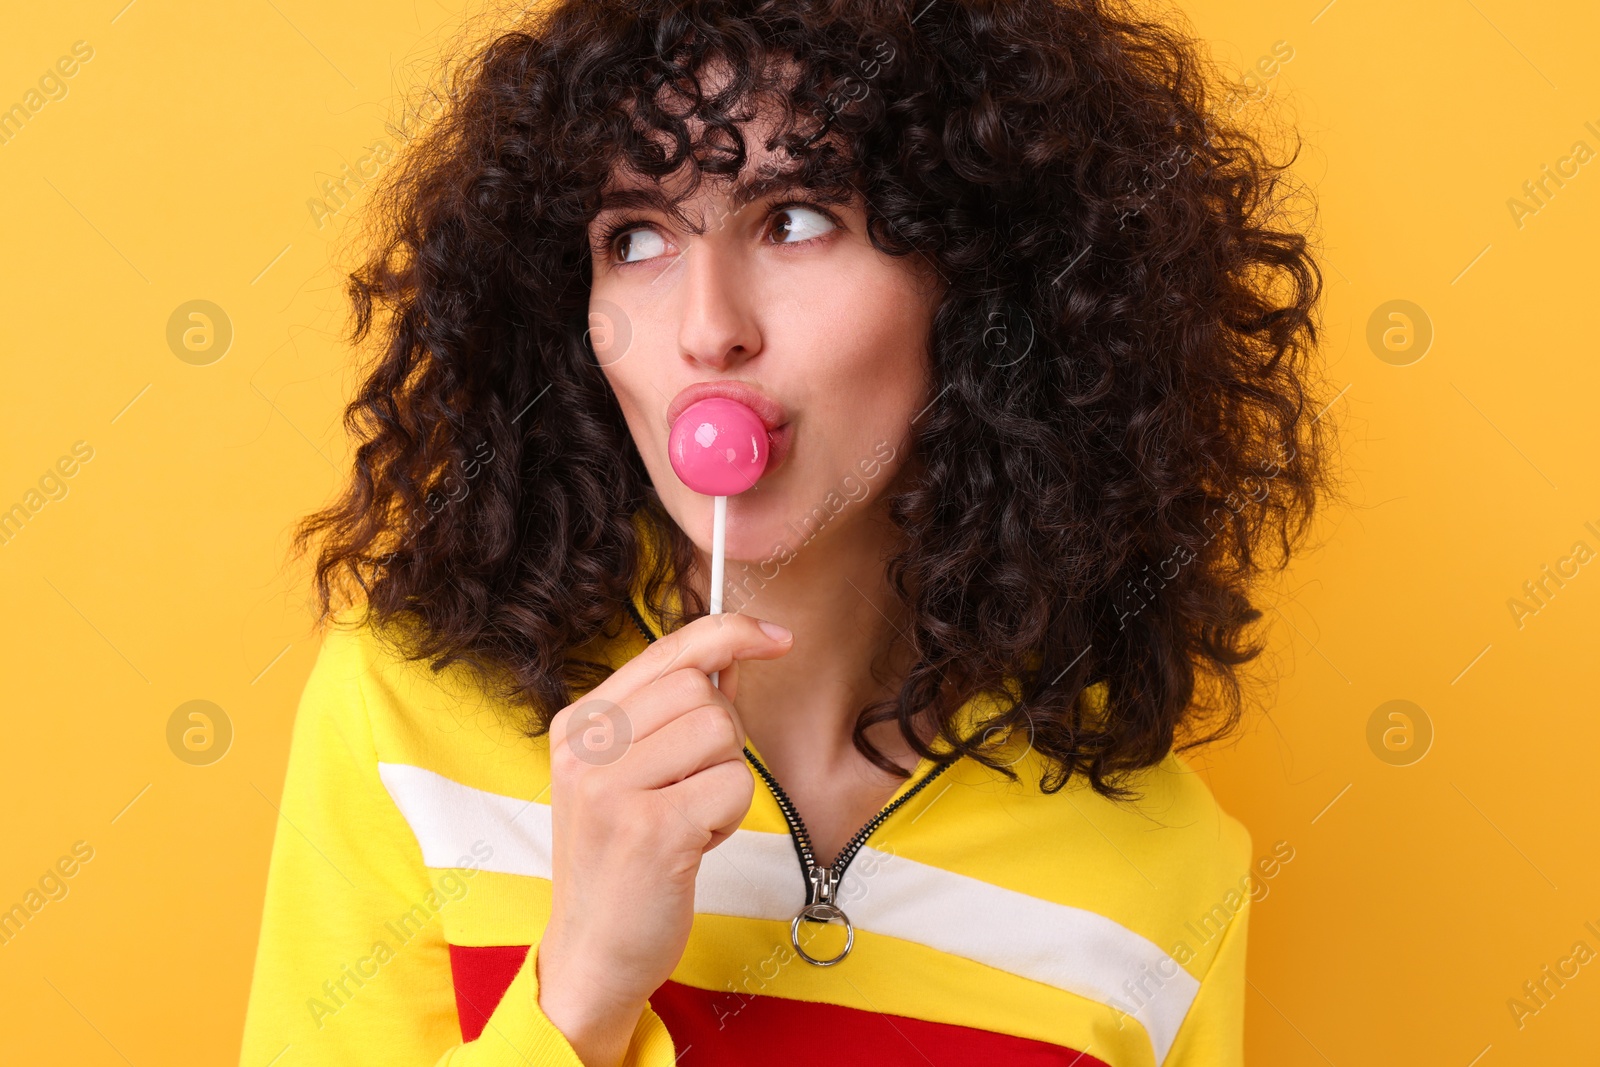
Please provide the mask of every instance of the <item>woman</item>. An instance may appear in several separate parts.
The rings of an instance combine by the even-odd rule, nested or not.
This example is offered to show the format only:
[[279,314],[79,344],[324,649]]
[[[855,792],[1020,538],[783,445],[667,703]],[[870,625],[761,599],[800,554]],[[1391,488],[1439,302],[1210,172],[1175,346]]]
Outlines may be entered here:
[[[1323,452],[1307,371],[1321,277],[1301,235],[1274,229],[1278,169],[1212,100],[1189,41],[1096,0],[561,2],[478,53],[445,114],[383,177],[378,251],[352,279],[359,342],[384,308],[383,347],[348,414],[363,438],[345,497],[303,525],[297,544],[325,535],[316,576],[327,633],[295,724],[241,1063],[584,1064],[889,1063],[1240,1064],[1246,940],[1255,869],[1269,866],[1178,753],[1229,732],[1241,709],[1237,669],[1255,654],[1251,578],[1288,552],[1322,489]],[[728,501],[726,612],[708,616],[712,501],[680,483],[666,452],[673,418],[709,394],[741,399],[766,423],[772,458],[757,484]]]

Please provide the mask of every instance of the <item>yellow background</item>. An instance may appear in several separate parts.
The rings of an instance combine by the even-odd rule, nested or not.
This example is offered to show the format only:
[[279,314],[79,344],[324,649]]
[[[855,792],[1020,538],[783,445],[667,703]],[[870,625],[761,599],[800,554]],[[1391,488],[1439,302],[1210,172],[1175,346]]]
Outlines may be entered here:
[[[1583,542],[1600,552],[1594,249],[1600,221],[1600,162],[1590,161],[1519,225],[1507,203],[1582,141],[1600,152],[1600,81],[1592,59],[1600,18],[1593,3],[1478,0],[1204,3],[1185,8],[1218,60],[1240,73],[1286,45],[1293,57],[1260,76],[1262,112],[1298,125],[1306,144],[1295,170],[1317,193],[1327,284],[1325,354],[1350,503],[1324,516],[1309,554],[1272,591],[1271,685],[1240,739],[1200,761],[1221,801],[1250,827],[1261,857],[1283,840],[1295,850],[1255,909],[1250,937],[1249,1059],[1260,1065],[1592,1063],[1600,962],[1590,962],[1519,1026],[1507,1002],[1582,942],[1600,952],[1595,757],[1600,563],[1590,561],[1520,624],[1507,603]],[[9,908],[81,840],[94,853],[0,955],[0,1061],[85,1064],[233,1063],[237,1052],[292,716],[313,657],[302,572],[285,560],[289,526],[336,490],[347,458],[340,408],[352,385],[336,239],[365,203],[360,193],[321,226],[307,203],[382,140],[463,20],[438,3],[328,5],[301,0],[217,4],[108,1],[13,7],[0,34],[0,107],[19,101],[78,40],[94,54],[0,151],[2,343],[0,509],[19,502],[81,440],[94,452],[0,552],[6,690],[0,907]],[[172,312],[196,298],[219,304],[234,330],[230,349],[208,366],[180,361],[166,339]],[[1368,742],[1368,719],[1389,700],[1412,701],[1432,725],[1432,748],[1410,766],[1385,762]],[[235,735],[220,761],[191,766],[168,746],[168,720],[191,699],[220,706]],[[1435,334],[1422,359],[1368,346],[1369,319],[1394,299],[1416,304]]]

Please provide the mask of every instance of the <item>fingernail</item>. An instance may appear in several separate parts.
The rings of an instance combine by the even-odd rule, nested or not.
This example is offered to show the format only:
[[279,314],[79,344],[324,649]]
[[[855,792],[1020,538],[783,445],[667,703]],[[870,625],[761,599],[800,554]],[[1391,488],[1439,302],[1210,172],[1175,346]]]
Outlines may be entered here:
[[769,636],[780,642],[787,641],[792,638],[792,631],[778,624],[764,620],[758,620],[760,628]]

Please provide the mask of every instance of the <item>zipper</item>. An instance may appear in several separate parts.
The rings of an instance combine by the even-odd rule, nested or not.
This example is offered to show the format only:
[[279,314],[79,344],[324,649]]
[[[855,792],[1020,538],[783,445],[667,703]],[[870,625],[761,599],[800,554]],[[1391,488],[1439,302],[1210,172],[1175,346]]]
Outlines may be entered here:
[[[817,864],[809,833],[795,806],[774,776],[746,745],[742,752],[771,791],[788,825],[800,864],[806,893],[806,902],[791,921],[791,943],[800,957],[817,966],[830,966],[843,960],[853,945],[854,927],[836,900],[837,890],[846,870],[867,840],[890,815],[956,762],[953,758],[940,762],[906,792],[885,806],[855,833],[841,850],[830,867]],[[827,959],[813,957],[800,945],[799,930],[801,921],[828,923],[834,919],[840,919],[846,927],[846,944],[837,956]],[[648,643],[657,639],[631,601],[626,605],[633,622]]]

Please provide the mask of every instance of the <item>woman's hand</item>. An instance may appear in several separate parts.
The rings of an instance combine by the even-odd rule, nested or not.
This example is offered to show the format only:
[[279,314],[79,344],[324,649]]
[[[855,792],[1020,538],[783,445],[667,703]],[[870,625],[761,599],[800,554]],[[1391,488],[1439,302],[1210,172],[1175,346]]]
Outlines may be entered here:
[[[696,875],[704,854],[727,838],[741,823],[753,798],[753,780],[742,754],[746,736],[734,703],[738,660],[776,658],[790,650],[793,635],[771,636],[757,619],[733,612],[702,617],[651,644],[583,698],[556,714],[549,732],[553,821],[551,914],[536,958],[540,1006],[589,1067],[612,1067],[621,1062],[648,997],[678,966],[691,929]],[[722,689],[712,686],[708,675],[717,670]]]

